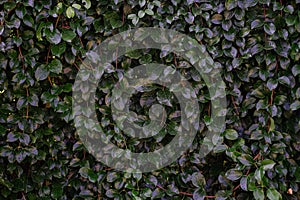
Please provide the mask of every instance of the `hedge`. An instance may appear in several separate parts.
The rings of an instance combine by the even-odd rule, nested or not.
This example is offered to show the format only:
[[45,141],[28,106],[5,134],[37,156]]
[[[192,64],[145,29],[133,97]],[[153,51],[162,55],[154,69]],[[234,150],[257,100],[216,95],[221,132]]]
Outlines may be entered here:
[[[300,63],[300,1],[262,0],[172,0],[168,1],[148,0],[47,0],[43,1],[23,0],[1,0],[0,5],[0,154],[0,199],[165,199],[254,199],[259,200],[300,199],[299,185],[300,181]],[[201,159],[199,150],[204,138],[203,134],[211,122],[211,112],[209,91],[200,75],[189,63],[178,55],[157,50],[134,51],[118,58],[109,68],[101,80],[97,89],[96,105],[99,121],[117,147],[138,152],[148,152],[169,142],[174,136],[174,129],[180,120],[180,106],[170,91],[156,85],[149,86],[142,92],[138,93],[131,98],[130,108],[146,121],[149,113],[149,107],[157,102],[165,107],[168,115],[167,124],[164,129],[165,139],[160,134],[154,137],[138,140],[123,135],[121,130],[114,124],[110,110],[111,90],[125,71],[141,64],[154,62],[171,66],[183,75],[197,90],[197,97],[201,114],[199,121],[199,130],[191,148],[175,162],[162,169],[148,173],[126,173],[117,171],[97,161],[87,150],[77,134],[72,116],[72,85],[89,52],[106,39],[121,32],[139,27],[157,27],[175,30],[196,39],[200,44],[205,45],[209,54],[221,69],[221,75],[226,85],[227,110],[226,117],[226,129],[221,133],[223,140],[222,144],[216,146],[210,154]]]

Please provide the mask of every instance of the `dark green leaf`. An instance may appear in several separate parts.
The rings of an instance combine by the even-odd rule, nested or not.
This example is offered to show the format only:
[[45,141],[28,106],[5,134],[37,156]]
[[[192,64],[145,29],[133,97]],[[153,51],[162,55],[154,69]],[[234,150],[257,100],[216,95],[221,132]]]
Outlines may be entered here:
[[267,197],[272,200],[281,200],[282,198],[281,194],[275,189],[273,188],[269,188],[267,191]]
[[75,32],[70,30],[64,30],[62,33],[62,39],[67,42],[71,42],[76,36]]

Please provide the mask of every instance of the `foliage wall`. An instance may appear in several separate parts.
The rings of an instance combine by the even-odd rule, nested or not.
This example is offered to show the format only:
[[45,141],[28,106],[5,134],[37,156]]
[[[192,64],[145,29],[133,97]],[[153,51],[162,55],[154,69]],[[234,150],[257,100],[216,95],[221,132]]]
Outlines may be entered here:
[[[300,1],[262,0],[168,0],[161,1],[153,0],[47,0],[43,1],[23,0],[0,0],[0,7],[0,195],[0,199],[163,199],[258,199],[299,199],[300,165],[300,84]],[[222,69],[222,76],[226,86],[228,108],[226,118],[226,129],[222,134],[225,141],[204,158],[199,159],[199,147],[203,140],[203,133],[210,122],[210,99],[207,87],[201,77],[189,63],[178,56],[158,50],[136,51],[121,57],[110,66],[98,87],[97,106],[99,121],[106,131],[113,136],[112,141],[121,148],[128,148],[138,151],[148,151],[171,140],[174,132],[174,128],[180,119],[178,102],[172,98],[172,93],[157,86],[150,86],[143,92],[132,97],[131,109],[147,120],[150,104],[159,103],[167,107],[168,123],[164,130],[167,134],[165,141],[161,136],[140,140],[136,140],[123,136],[113,122],[110,113],[110,98],[112,88],[117,81],[120,73],[143,63],[157,62],[172,66],[184,75],[197,90],[197,96],[201,113],[200,129],[191,149],[179,158],[178,161],[165,168],[151,173],[139,174],[130,174],[118,172],[96,161],[92,155],[88,153],[76,134],[71,115],[72,86],[79,68],[86,67],[82,63],[88,52],[107,38],[128,29],[153,26],[172,29],[188,35],[207,47],[209,54]]]

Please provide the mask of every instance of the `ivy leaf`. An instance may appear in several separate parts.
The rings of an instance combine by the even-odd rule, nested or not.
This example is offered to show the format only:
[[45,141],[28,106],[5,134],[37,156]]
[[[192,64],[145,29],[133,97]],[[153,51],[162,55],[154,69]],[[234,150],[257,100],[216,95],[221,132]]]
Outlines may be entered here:
[[22,22],[18,19],[16,18],[11,21],[6,22],[6,26],[9,28],[14,28],[18,29],[20,27],[21,23]]
[[89,0],[82,0],[82,3],[84,3],[84,6],[86,9],[90,9],[91,7],[91,1]]
[[71,42],[76,36],[75,32],[71,30],[64,30],[62,33],[62,39],[67,42]]
[[273,188],[269,188],[267,191],[267,197],[272,200],[281,200],[282,198],[281,194],[275,189]]
[[54,184],[54,186],[52,188],[51,197],[55,199],[56,199],[62,196],[63,192],[63,188],[58,184]]
[[113,28],[118,28],[122,26],[122,21],[116,18],[112,17],[110,20],[110,23]]
[[287,86],[291,86],[291,83],[288,77],[286,76],[282,76],[278,78],[278,81],[282,84],[286,85]]
[[147,10],[146,8],[145,13],[151,16],[155,14],[154,13],[152,10],[148,9]]
[[264,27],[264,31],[269,35],[273,35],[275,33],[276,29],[275,25],[272,23],[267,23],[269,24],[265,24]]
[[278,84],[278,81],[275,79],[269,79],[267,83],[267,86],[270,91],[272,91],[274,88],[275,90]]
[[192,178],[192,182],[195,187],[204,187],[202,186],[206,185],[206,181],[203,175],[199,172],[195,172],[194,174],[193,172]]
[[61,41],[61,34],[57,29],[53,32],[52,32],[48,29],[46,29],[45,32],[46,37],[48,41],[54,44],[59,44]]
[[251,22],[251,29],[259,28],[259,27],[263,26],[263,22],[261,20],[257,19]]
[[300,101],[298,100],[297,100],[291,104],[290,107],[291,110],[294,111],[298,110],[300,107]]
[[75,12],[73,7],[69,6],[66,11],[66,14],[68,18],[73,18],[75,16]]
[[146,0],[139,0],[139,4],[141,8],[142,7],[146,4]]
[[223,16],[220,14],[216,14],[212,16],[211,21],[212,23],[217,24],[221,24],[223,19]]
[[51,48],[52,55],[59,57],[59,56],[65,52],[66,48],[66,43],[62,42],[64,43],[61,43],[57,45],[53,45]]
[[43,80],[44,80],[48,77],[49,73],[50,72],[46,69],[45,65],[40,65],[40,67],[39,65],[35,71],[35,77],[38,81]]
[[25,17],[23,19],[24,24],[25,24],[30,27],[33,27],[34,23],[34,22],[33,18],[29,15],[25,15]]
[[143,18],[145,16],[145,12],[142,10],[141,9],[138,13],[138,17],[141,18]]
[[192,13],[188,12],[187,16],[185,16],[185,21],[190,24],[192,24],[194,21],[194,15],[193,17]]
[[296,64],[294,67],[293,65],[292,72],[295,77],[300,74],[300,65]]
[[234,181],[235,181],[241,178],[243,174],[242,173],[241,171],[235,169],[231,169],[227,171],[225,175],[227,179]]
[[256,200],[264,200],[265,199],[264,190],[262,189],[256,189],[253,193],[253,195],[255,199]]
[[226,130],[225,131],[225,138],[229,140],[236,140],[238,138],[238,134],[236,130],[232,129],[228,129]]
[[139,17],[135,14],[130,14],[129,16],[128,14],[128,19],[131,19],[133,24],[136,25],[137,25],[137,24],[139,21]]
[[61,60],[55,59],[53,60],[52,60],[50,64],[48,66],[49,71],[57,74],[61,73],[62,69],[62,63],[59,61]]
[[247,191],[248,191],[248,187],[247,184],[248,186],[248,181],[247,177],[242,177],[240,181],[240,185],[242,190]]
[[254,174],[255,178],[260,185],[264,176],[264,172],[265,173],[263,168],[261,167],[256,169]]
[[74,3],[76,4],[72,4],[72,7],[78,9],[76,10],[80,10],[81,6],[81,5]]
[[225,6],[227,10],[231,10],[235,8],[237,5],[237,1],[235,0],[226,0],[225,5]]
[[263,170],[268,170],[272,169],[275,165],[276,164],[273,160],[267,159],[263,160],[261,163],[262,168],[263,166]]
[[269,132],[273,131],[275,129],[275,125],[274,120],[273,118],[270,118],[270,125]]
[[18,140],[18,139],[17,135],[13,133],[9,133],[7,136],[7,141],[10,142],[14,142]]

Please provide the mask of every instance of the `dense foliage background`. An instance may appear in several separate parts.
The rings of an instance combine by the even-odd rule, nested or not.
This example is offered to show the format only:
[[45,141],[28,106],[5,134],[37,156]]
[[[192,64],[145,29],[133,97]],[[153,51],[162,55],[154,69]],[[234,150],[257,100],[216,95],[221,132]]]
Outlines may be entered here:
[[[147,0],[45,0],[41,1],[25,0],[0,0],[0,7],[0,195],[0,199],[170,199],[258,199],[300,199],[299,185],[300,181],[300,84],[300,1],[258,0],[173,0],[167,1]],[[119,75],[128,69],[143,63],[157,62],[172,66],[182,73],[197,89],[201,114],[200,125],[201,129],[195,139],[193,147],[176,162],[166,168],[147,174],[130,174],[117,172],[95,161],[79,140],[71,117],[72,85],[79,69],[86,66],[81,62],[86,58],[88,52],[108,37],[128,29],[149,26],[162,27],[176,30],[188,35],[207,46],[207,50],[216,63],[222,67],[222,76],[226,85],[228,107],[223,144],[215,147],[212,153],[199,160],[199,146],[203,141],[203,133],[210,122],[210,97],[201,76],[192,68],[188,62],[173,54],[155,50],[137,51],[121,57],[109,67],[98,88],[97,105],[99,121],[108,133],[112,134],[114,143],[121,148],[130,148],[137,152],[148,151],[169,141],[172,137],[173,130],[180,119],[179,105],[169,91],[157,86],[149,86],[143,92],[132,97],[131,109],[139,114],[146,122],[150,105],[157,102],[165,106],[168,114],[168,123],[164,130],[167,138],[157,137],[138,141],[122,135],[111,119],[110,110],[111,89],[118,80]]]

